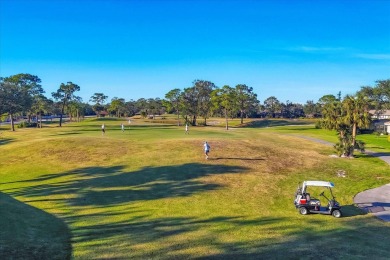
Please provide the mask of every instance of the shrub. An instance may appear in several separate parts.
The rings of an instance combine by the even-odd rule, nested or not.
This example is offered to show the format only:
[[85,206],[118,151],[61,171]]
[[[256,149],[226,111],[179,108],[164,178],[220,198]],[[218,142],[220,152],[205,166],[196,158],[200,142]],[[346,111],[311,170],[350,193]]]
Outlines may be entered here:
[[322,129],[322,125],[320,120],[317,120],[315,124],[315,128],[318,129]]
[[24,128],[33,127],[37,127],[37,123],[33,122],[30,122],[30,123],[26,121],[21,122],[19,125],[18,123],[18,128]]

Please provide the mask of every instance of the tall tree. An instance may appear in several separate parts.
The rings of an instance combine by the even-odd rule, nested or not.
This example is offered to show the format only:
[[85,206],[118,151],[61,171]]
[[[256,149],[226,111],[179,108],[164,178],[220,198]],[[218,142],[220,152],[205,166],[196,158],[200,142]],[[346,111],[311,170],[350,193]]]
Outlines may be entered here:
[[8,82],[14,84],[28,92],[31,98],[27,100],[24,100],[24,104],[22,104],[23,108],[23,112],[27,112],[29,123],[32,116],[30,115],[34,112],[30,109],[32,108],[32,103],[36,100],[34,99],[39,99],[39,95],[41,95],[45,92],[42,87],[40,83],[41,83],[41,79],[37,76],[25,73],[21,73],[7,77],[3,78],[4,82]]
[[82,100],[80,97],[75,97],[74,99],[70,100],[66,109],[67,114],[69,115],[70,121],[73,121],[73,118],[77,118],[76,119],[75,121],[80,122],[80,116],[81,112],[79,112],[83,109],[83,105]]
[[318,105],[312,100],[308,100],[304,106],[303,105],[303,110],[305,114],[306,117],[318,117],[316,116],[321,113],[319,113]]
[[125,103],[125,116],[132,116],[136,114],[137,110],[136,105],[134,100],[130,100]]
[[227,131],[229,129],[228,120],[229,115],[231,115],[233,111],[237,111],[237,100],[236,93],[235,89],[227,85],[226,85],[221,88],[222,89],[217,89],[212,92],[211,95],[211,99],[213,106],[213,110],[217,110],[222,109],[225,117],[225,127]]
[[376,85],[373,87],[369,86],[365,86],[361,87],[361,89],[358,93],[358,95],[366,96],[369,100],[371,109],[375,110],[375,114],[379,117],[379,115],[383,113],[384,110],[389,109],[390,109],[390,79],[388,80],[380,80],[376,81]]
[[147,102],[148,103],[146,99],[145,98],[141,98],[139,99],[135,102],[135,104],[136,110],[145,118],[148,114],[148,106]]
[[241,125],[243,122],[244,114],[246,114],[258,104],[260,102],[257,100],[257,96],[258,95],[253,92],[253,88],[248,86],[244,84],[237,84],[235,88],[236,93],[236,97],[238,108],[240,112]]
[[95,93],[93,94],[95,95],[91,96],[90,101],[94,103],[93,108],[93,109],[98,117],[99,116],[101,111],[104,111],[105,108],[104,105],[105,102],[108,97],[102,93]]
[[193,89],[194,87],[196,94],[197,92],[198,110],[198,114],[204,118],[204,125],[208,124],[207,123],[206,121],[209,115],[211,107],[211,92],[216,88],[215,84],[209,81],[201,80],[195,80],[193,83]]
[[42,128],[42,116],[43,114],[48,112],[52,109],[53,105],[53,101],[41,94],[42,95],[38,95],[34,98],[33,103],[31,110],[36,114],[37,119],[37,123],[39,119],[39,124],[36,126]]
[[111,101],[109,108],[109,111],[111,111],[115,113],[116,117],[121,117],[122,113],[126,112],[125,111],[125,105],[126,103],[124,99],[122,98],[120,98],[114,97]]
[[12,83],[28,91],[28,92],[31,96],[36,95],[42,94],[45,92],[40,84],[41,83],[41,79],[37,76],[29,74],[24,73],[20,73],[20,74],[13,75],[9,77],[5,77],[2,81]]
[[71,82],[67,82],[67,84],[61,83],[60,87],[59,88],[56,92],[52,92],[52,95],[54,99],[60,101],[61,103],[61,111],[59,125],[61,128],[62,124],[62,120],[65,109],[68,105],[70,101],[80,98],[74,95],[75,91],[80,91],[80,87],[78,85]]
[[186,120],[187,122],[187,116],[191,117],[191,122],[190,120],[191,125],[195,126],[196,124],[197,119],[198,115],[198,108],[199,104],[198,99],[199,98],[198,91],[193,87],[189,87],[191,88],[185,88],[183,92],[182,91],[181,99],[182,113]]
[[390,79],[386,80],[380,80],[376,81],[375,90],[376,88],[377,94],[378,95],[382,96],[381,97],[381,101],[386,104],[385,108],[388,109],[390,108]]
[[333,102],[337,101],[341,101],[341,100],[336,98],[334,95],[328,94],[323,96],[319,99],[318,104],[322,105],[321,106],[332,103]]
[[177,118],[177,123],[179,127],[180,123],[179,117],[180,113],[180,101],[181,93],[182,93],[180,89],[177,88],[170,91],[165,95],[165,99],[166,99],[164,103],[167,107],[168,110],[173,110],[176,112]]
[[281,104],[279,100],[274,96],[271,96],[264,100],[264,105],[267,111],[269,116],[273,118],[275,118],[275,113],[281,109]]
[[25,104],[31,104],[31,97],[29,94],[27,89],[22,87],[19,85],[9,82],[4,82],[3,79],[0,79],[0,114],[8,113],[11,123],[11,130],[15,132],[14,121],[14,117],[16,113],[21,113],[25,108]]

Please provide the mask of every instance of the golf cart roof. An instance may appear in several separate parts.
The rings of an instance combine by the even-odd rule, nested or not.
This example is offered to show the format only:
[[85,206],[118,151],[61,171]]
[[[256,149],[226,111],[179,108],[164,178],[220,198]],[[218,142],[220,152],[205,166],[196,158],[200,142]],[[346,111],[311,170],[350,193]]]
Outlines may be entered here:
[[333,188],[334,186],[335,185],[331,182],[323,181],[305,181],[304,180],[303,185],[304,190],[306,186],[313,186],[324,187],[328,187]]

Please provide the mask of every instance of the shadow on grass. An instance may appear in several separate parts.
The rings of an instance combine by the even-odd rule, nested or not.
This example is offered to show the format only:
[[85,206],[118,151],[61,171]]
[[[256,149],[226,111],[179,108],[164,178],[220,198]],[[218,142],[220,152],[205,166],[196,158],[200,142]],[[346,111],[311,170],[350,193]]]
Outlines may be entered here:
[[385,157],[390,157],[390,152],[379,152],[367,151],[364,153],[358,154],[354,154],[354,157],[357,158],[378,158],[386,162]]
[[355,216],[362,215],[366,215],[366,212],[365,212],[354,205],[342,205],[341,212],[342,210],[342,218],[354,217]]
[[0,259],[70,259],[72,250],[70,242],[70,233],[67,227],[63,221],[41,210],[20,202],[5,194],[0,192]]
[[372,146],[368,147],[365,148],[372,149],[370,148],[382,150],[385,149],[384,147]]
[[66,132],[64,133],[58,133],[51,136],[62,136],[75,135],[82,134],[78,132]]
[[[25,187],[17,188],[12,191],[14,195],[21,195],[34,201],[34,197],[57,195],[69,204],[77,206],[84,214],[71,214],[64,217],[65,221],[72,226],[72,242],[77,244],[83,251],[81,257],[88,258],[103,258],[107,255],[112,258],[121,259],[149,259],[153,258],[166,259],[178,258],[183,259],[298,259],[303,257],[309,259],[360,258],[374,256],[385,259],[388,255],[388,242],[386,238],[390,237],[390,229],[381,222],[365,218],[347,218],[361,214],[352,206],[346,206],[342,209],[347,219],[337,219],[330,216],[313,215],[290,217],[280,216],[276,217],[268,216],[255,217],[241,216],[223,216],[209,212],[207,216],[195,216],[191,214],[191,203],[187,206],[185,214],[178,217],[156,214],[160,209],[144,209],[131,202],[136,202],[193,195],[197,193],[211,191],[223,187],[219,184],[205,182],[202,177],[218,174],[238,174],[247,170],[243,167],[192,163],[175,166],[148,167],[135,171],[126,171],[123,166],[103,167],[89,167],[61,173],[45,175],[40,178],[22,181]],[[104,212],[88,213],[83,206],[110,208]],[[334,226],[328,223],[336,222]],[[114,206],[121,203],[121,207]],[[69,198],[68,194],[75,195]]]
[[[246,167],[219,165],[213,165],[194,163],[176,166],[146,167],[138,171],[131,172],[125,171],[123,166],[101,167],[88,167],[62,173],[45,175],[37,179],[16,181],[22,183],[28,182],[35,183],[26,188],[21,188],[11,191],[13,195],[18,196],[30,197],[56,195],[77,194],[77,198],[69,198],[66,202],[72,205],[111,205],[137,201],[152,200],[171,197],[175,197],[188,196],[194,193],[218,189],[222,185],[202,182],[199,178],[211,175],[220,174],[237,174],[245,171]],[[46,182],[41,185],[40,182]]]
[[371,153],[366,153],[370,156],[379,157],[386,156],[390,156],[390,152],[369,152]]
[[0,138],[0,145],[5,145],[10,143],[13,142],[13,139],[7,138]]
[[252,161],[261,160],[266,160],[263,158],[253,158],[237,157],[217,157],[213,158],[209,158],[208,160],[246,160],[250,161],[254,160]]
[[307,122],[299,120],[291,120],[281,119],[277,119],[271,120],[265,119],[263,120],[258,120],[252,121],[244,125],[243,127],[252,128],[261,128],[272,127],[281,126],[300,125],[312,125],[315,123],[311,122]]
[[[245,216],[221,216],[201,218],[197,217],[168,217],[152,218],[146,214],[118,222],[81,226],[75,227],[73,240],[78,243],[105,240],[111,237],[124,237],[130,248],[138,248],[138,250],[128,250],[128,247],[116,248],[114,253],[116,258],[126,258],[148,259],[152,258],[167,259],[177,258],[184,259],[299,259],[303,256],[307,259],[336,259],[345,257],[349,258],[374,256],[385,259],[388,254],[388,242],[385,238],[390,235],[390,229],[379,222],[372,222],[362,219],[348,221],[342,226],[338,225],[334,228],[322,229],[322,225],[329,225],[329,221],[342,221],[329,216],[319,219],[316,215],[301,216],[303,225],[299,225],[287,217],[269,217],[249,218]],[[270,234],[270,236],[256,236],[255,233]],[[90,247],[88,254],[93,254],[94,249]],[[239,233],[247,229],[247,235]],[[277,238],[276,233],[284,238]],[[144,245],[155,245],[149,248]],[[200,251],[196,248],[204,248]]]

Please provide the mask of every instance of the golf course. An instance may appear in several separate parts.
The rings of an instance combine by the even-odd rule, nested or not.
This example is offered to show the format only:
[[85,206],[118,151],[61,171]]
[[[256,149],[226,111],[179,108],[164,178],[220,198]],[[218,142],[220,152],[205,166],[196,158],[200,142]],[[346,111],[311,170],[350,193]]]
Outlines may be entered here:
[[[11,133],[7,124],[0,127],[0,259],[245,259],[361,259],[371,257],[388,260],[389,250],[390,224],[363,212],[353,205],[353,197],[359,192],[390,183],[390,167],[378,158],[356,152],[355,158],[334,158],[334,148],[301,137],[308,137],[333,142],[337,141],[336,131],[315,129],[313,121],[260,120],[239,125],[234,119],[228,132],[218,119],[209,119],[210,126],[190,127],[189,134],[185,134],[184,127],[169,122],[135,119],[129,124],[125,118],[90,118],[78,123],[67,123],[60,127],[56,124],[48,124],[41,128],[21,128]],[[295,190],[304,180],[325,180],[335,183],[334,194],[342,206],[342,218],[316,214],[300,215],[293,203]],[[367,134],[357,136],[366,143],[366,148],[375,151],[390,152],[390,144],[387,137]],[[209,159],[204,159],[203,142],[207,140],[211,147]],[[101,126],[104,122],[107,131],[102,135]],[[126,131],[120,131],[122,122]],[[341,177],[337,175],[341,171],[345,174]]]

